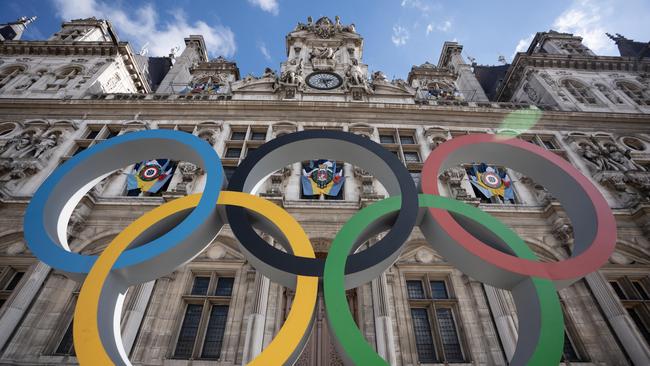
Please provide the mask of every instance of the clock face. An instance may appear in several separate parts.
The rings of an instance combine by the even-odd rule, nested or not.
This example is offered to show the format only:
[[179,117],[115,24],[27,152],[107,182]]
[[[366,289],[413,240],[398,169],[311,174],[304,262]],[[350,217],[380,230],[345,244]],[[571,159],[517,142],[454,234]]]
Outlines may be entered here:
[[310,87],[321,90],[330,90],[338,87],[342,84],[342,80],[340,76],[334,73],[324,72],[316,72],[309,75],[307,79],[307,83]]

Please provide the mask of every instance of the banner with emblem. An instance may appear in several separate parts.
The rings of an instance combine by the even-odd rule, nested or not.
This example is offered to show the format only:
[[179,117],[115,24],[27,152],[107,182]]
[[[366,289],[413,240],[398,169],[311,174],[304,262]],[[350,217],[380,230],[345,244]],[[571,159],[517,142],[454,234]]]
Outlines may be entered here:
[[128,195],[136,195],[141,192],[156,193],[169,181],[172,175],[174,165],[169,159],[156,159],[152,160],[144,161],[135,165],[133,172],[128,175],[127,180],[127,185]]
[[310,160],[307,164],[303,164],[302,176],[301,178],[303,195],[308,196],[320,195],[337,196],[341,190],[345,180],[342,169],[336,166],[336,161],[322,160]]
[[511,185],[511,181],[505,169],[493,167],[483,163],[473,166],[467,170],[470,181],[475,188],[489,200],[492,196],[497,196],[504,200],[514,200],[514,192]]

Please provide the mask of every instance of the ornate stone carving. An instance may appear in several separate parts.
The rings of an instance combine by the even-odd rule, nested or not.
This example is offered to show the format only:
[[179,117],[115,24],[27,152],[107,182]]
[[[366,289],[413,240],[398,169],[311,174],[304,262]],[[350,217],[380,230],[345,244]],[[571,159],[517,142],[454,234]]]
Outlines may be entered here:
[[373,199],[377,198],[377,194],[373,184],[374,178],[370,173],[366,171],[361,168],[355,166],[353,172],[355,177],[357,177],[361,182],[361,190],[360,199]]
[[540,98],[536,90],[535,90],[528,82],[524,84],[523,89],[526,94],[530,100],[531,102],[536,103],[538,102]]
[[291,99],[295,98],[296,91],[304,89],[304,80],[302,66],[302,59],[298,59],[294,58],[287,63],[280,77],[280,88],[284,91],[286,99]]
[[339,51],[340,47],[335,48],[329,47],[327,43],[323,43],[319,46],[313,47],[311,51],[310,50],[309,60],[311,63],[314,70],[333,70],[336,65],[336,61],[334,58],[335,54]]
[[561,217],[556,219],[553,223],[552,228],[552,234],[558,241],[564,245],[568,245],[572,242],[573,238],[573,228],[569,220],[565,217]]
[[181,182],[178,183],[175,189],[178,192],[187,194],[189,190],[188,187],[194,180],[197,176],[201,174],[202,172],[200,168],[194,164],[187,162],[180,162],[178,165],[178,170],[181,175]]
[[621,171],[623,172],[633,170],[644,171],[646,169],[635,162],[631,159],[630,149],[623,149],[614,142],[608,141],[601,145],[593,136],[589,141],[585,140],[578,143],[578,151],[590,164],[593,171]]
[[307,19],[307,23],[303,23],[299,22],[293,31],[307,31],[315,33],[318,37],[326,39],[331,37],[337,33],[343,32],[356,33],[355,25],[351,24],[346,26],[342,25],[339,16],[335,16],[335,21],[333,22],[327,17],[322,17],[314,23],[312,18],[310,15]]
[[469,199],[470,197],[467,192],[466,189],[462,188],[462,183],[464,179],[466,174],[465,169],[458,167],[454,167],[444,171],[440,176],[440,180],[448,184],[452,192],[451,192],[454,198],[461,200]]

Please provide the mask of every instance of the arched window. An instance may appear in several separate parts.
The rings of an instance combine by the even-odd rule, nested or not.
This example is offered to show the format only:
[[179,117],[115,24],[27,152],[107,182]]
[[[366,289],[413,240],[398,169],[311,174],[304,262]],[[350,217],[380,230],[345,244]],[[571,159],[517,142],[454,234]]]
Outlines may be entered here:
[[0,70],[0,88],[2,88],[10,82],[15,78],[21,73],[25,71],[25,67],[21,66],[10,66]]
[[68,86],[69,81],[75,79],[82,71],[80,67],[72,66],[61,69],[57,74],[56,73],[54,80],[46,85],[46,90],[57,90],[62,89]]
[[650,105],[650,96],[647,95],[641,87],[633,83],[627,82],[618,82],[617,87],[621,90],[637,104],[640,105]]
[[562,85],[579,103],[591,105],[596,105],[598,104],[597,100],[593,94],[586,85],[576,80],[570,79],[565,79],[562,83]]
[[606,86],[602,84],[596,84],[596,86],[601,93],[611,102],[614,104],[623,104],[623,102],[621,98],[609,88]]

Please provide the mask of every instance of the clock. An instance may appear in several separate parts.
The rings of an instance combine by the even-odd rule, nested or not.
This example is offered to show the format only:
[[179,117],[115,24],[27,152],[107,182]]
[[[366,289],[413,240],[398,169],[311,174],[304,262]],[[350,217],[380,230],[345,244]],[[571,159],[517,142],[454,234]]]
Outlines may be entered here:
[[334,89],[338,87],[342,84],[342,78],[337,74],[329,72],[314,72],[307,77],[306,81],[309,86],[316,89],[323,90],[329,90]]

